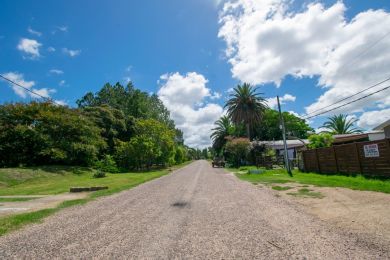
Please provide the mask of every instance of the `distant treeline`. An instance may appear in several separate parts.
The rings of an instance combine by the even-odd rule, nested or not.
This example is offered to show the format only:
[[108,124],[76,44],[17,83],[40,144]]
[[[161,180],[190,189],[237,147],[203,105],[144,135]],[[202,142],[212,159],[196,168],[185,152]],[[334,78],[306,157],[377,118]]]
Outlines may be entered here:
[[168,111],[157,95],[150,95],[136,88],[130,83],[125,87],[118,83],[114,85],[107,84],[95,94],[90,92],[77,101],[78,108],[72,108],[49,103],[38,102],[6,104],[0,106],[0,167],[57,164],[93,166],[97,165],[113,172],[123,169],[136,169],[149,168],[155,165],[170,165],[180,163],[193,158],[199,157],[200,152],[185,146],[183,142],[183,134],[180,130],[176,129]]

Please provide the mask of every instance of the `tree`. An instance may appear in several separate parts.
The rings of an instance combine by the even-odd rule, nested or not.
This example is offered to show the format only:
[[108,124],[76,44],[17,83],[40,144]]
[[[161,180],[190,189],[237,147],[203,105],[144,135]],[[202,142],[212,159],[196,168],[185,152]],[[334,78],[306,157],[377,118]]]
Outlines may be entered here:
[[134,132],[134,117],[125,116],[122,111],[111,107],[107,105],[102,105],[100,106],[95,106],[82,108],[82,113],[92,121],[101,129],[101,135],[104,139],[107,144],[107,148],[106,152],[110,154],[114,154],[115,148],[115,143],[117,139],[123,141],[127,141],[133,136]]
[[328,133],[323,133],[319,134],[311,135],[309,138],[309,142],[308,147],[313,149],[325,147],[329,147],[332,145],[333,139],[332,135]]
[[[271,109],[265,109],[263,117],[261,124],[256,125],[254,132],[254,138],[261,140],[282,140],[282,132],[280,128],[279,115],[278,111]],[[308,132],[313,132],[314,130],[309,126],[305,120],[298,117],[288,112],[283,112],[282,115],[285,123],[286,131],[287,135],[299,138],[304,139],[308,138]]]
[[245,138],[236,138],[227,142],[225,151],[228,162],[232,164],[235,167],[240,167],[242,161],[246,159],[249,152],[250,147],[250,143],[249,139]]
[[347,115],[343,114],[339,114],[328,118],[328,121],[325,122],[322,127],[327,129],[329,133],[336,134],[346,134],[361,133],[362,131],[354,127],[355,122],[356,123],[357,119],[350,118],[348,120]]
[[230,95],[230,99],[228,101],[225,106],[227,109],[227,115],[236,126],[242,123],[246,126],[247,137],[251,140],[251,131],[255,125],[260,123],[264,112],[267,107],[265,99],[261,97],[261,93],[256,93],[256,89],[249,84],[245,83],[243,85],[239,85],[234,89],[234,93]]
[[218,152],[220,152],[227,142],[226,137],[232,134],[232,132],[233,128],[229,118],[227,116],[223,116],[215,122],[216,127],[212,129],[212,132],[211,136],[210,136],[213,142],[213,148]]
[[174,163],[175,151],[175,131],[169,128],[164,124],[153,119],[138,119],[135,124],[135,135],[127,142],[118,142],[118,148],[116,153],[116,157],[121,167],[130,168],[149,168],[154,164],[164,165],[168,164],[170,165]]
[[93,165],[97,159],[99,152],[105,148],[105,144],[100,135],[100,129],[86,117],[81,114],[78,110],[46,103],[32,102],[28,104],[19,103],[0,106],[0,165],[5,166],[16,166],[20,164],[31,165],[54,164],[89,165]]

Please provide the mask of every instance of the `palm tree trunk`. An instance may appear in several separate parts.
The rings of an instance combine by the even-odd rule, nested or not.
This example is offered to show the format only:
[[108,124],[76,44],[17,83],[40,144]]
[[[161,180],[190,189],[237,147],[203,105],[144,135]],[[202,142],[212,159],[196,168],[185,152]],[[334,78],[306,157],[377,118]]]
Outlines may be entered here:
[[250,126],[248,122],[246,125],[246,130],[248,139],[251,140],[250,133]]

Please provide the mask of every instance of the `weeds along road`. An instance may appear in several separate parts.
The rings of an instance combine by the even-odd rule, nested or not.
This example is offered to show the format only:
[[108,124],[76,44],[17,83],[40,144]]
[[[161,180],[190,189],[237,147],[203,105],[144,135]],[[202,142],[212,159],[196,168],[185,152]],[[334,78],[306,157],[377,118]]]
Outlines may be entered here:
[[0,258],[34,258],[38,259],[61,258],[158,258],[169,259],[176,258],[229,259],[233,258],[282,259],[290,258],[327,259],[385,259],[390,257],[389,247],[366,237],[360,237],[356,235],[328,225],[302,211],[298,206],[275,196],[271,190],[257,187],[253,185],[239,180],[222,169],[214,169],[205,161],[197,161],[169,175],[112,196],[99,199],[88,204],[66,209],[46,219],[43,223],[34,225],[0,238]]

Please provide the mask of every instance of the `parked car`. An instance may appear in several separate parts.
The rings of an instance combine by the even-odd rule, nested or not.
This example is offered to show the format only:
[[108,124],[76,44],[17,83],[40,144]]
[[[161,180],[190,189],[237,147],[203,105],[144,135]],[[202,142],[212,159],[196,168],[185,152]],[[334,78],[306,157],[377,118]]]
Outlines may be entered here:
[[215,157],[212,162],[212,166],[213,168],[216,167],[225,167],[225,162],[223,158],[219,157]]

